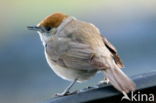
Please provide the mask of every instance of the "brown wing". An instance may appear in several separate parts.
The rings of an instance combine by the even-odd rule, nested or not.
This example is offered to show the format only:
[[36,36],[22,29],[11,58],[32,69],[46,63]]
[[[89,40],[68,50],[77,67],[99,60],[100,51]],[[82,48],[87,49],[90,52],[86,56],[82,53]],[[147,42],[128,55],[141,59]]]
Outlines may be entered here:
[[101,37],[103,37],[103,41],[106,46],[112,54],[115,62],[119,67],[119,68],[123,68],[124,66],[124,65],[117,52],[116,48],[103,36]]
[[70,39],[64,38],[58,38],[60,39],[55,39],[47,42],[46,51],[47,54],[50,60],[54,61],[56,63],[61,66],[74,69],[83,70],[94,70],[92,69],[97,70],[91,65],[90,64],[90,59],[93,54],[93,50],[91,49],[89,45],[81,43],[71,41]]

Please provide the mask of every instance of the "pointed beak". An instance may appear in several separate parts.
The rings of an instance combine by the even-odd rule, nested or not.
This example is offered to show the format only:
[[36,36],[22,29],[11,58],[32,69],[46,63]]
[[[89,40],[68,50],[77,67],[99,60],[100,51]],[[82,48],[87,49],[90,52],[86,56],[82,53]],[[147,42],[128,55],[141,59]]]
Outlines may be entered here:
[[35,26],[27,26],[28,30],[41,31],[41,27]]

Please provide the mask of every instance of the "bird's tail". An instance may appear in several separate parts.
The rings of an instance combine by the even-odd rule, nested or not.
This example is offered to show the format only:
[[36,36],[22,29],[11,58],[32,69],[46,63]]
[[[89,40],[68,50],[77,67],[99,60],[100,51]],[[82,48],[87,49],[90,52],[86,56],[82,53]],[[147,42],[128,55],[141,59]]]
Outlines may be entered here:
[[135,84],[130,78],[126,76],[127,75],[123,73],[120,68],[112,68],[108,69],[104,70],[104,71],[106,78],[108,78],[110,82],[115,88],[121,92],[123,92],[127,93],[131,91],[134,91],[136,87]]

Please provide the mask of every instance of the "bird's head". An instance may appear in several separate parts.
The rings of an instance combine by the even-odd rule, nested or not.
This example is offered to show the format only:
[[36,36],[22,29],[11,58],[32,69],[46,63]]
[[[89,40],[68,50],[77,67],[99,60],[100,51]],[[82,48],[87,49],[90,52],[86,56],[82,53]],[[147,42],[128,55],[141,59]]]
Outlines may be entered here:
[[49,33],[52,29],[56,29],[58,26],[59,28],[59,26],[63,21],[65,19],[69,16],[68,15],[61,13],[55,13],[43,19],[38,25],[34,26],[28,26],[29,31],[30,30],[33,30],[38,31],[42,33]]

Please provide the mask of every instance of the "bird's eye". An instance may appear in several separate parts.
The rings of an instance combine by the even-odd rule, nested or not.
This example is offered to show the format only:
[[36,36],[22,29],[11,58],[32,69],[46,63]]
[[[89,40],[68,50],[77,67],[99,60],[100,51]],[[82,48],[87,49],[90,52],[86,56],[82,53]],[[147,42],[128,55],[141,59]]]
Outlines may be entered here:
[[49,31],[51,30],[51,27],[45,27],[46,30]]

